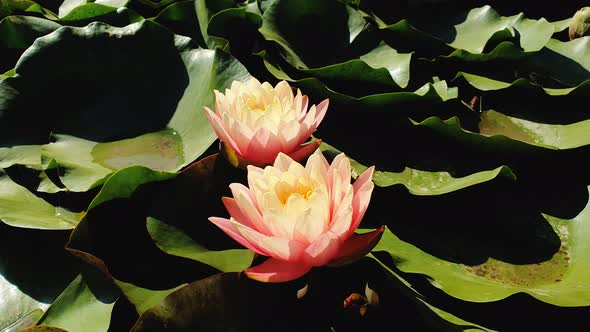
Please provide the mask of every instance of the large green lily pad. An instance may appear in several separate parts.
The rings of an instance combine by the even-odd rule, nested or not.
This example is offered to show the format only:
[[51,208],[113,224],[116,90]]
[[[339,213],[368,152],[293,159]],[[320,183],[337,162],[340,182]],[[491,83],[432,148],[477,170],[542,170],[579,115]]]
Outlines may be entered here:
[[481,121],[479,125],[480,133],[487,136],[502,135],[512,139],[524,142],[530,144],[557,150],[571,149],[590,144],[590,135],[587,134],[590,130],[590,120],[580,122],[568,125],[555,125],[538,123],[531,121],[510,117],[495,111],[485,111],[481,117]]
[[590,121],[585,121],[569,125],[560,125],[542,124],[507,116],[495,111],[491,110],[484,113],[480,125],[480,133],[476,133],[465,130],[461,127],[457,118],[444,120],[434,117],[429,118],[419,123],[413,122],[419,126],[426,126],[446,136],[455,137],[462,141],[469,141],[473,144],[493,144],[502,145],[513,152],[541,148],[555,150],[572,149],[590,144],[590,137],[584,134],[590,125]]
[[90,273],[84,273],[75,278],[64,291],[51,305],[39,323],[39,324],[57,327],[64,329],[70,332],[81,332],[85,331],[94,332],[103,332],[107,330],[110,324],[110,320],[113,307],[119,295],[118,290],[102,275],[97,270]]
[[580,214],[571,220],[567,220],[545,215],[544,217],[561,239],[561,246],[551,259],[537,263],[516,265],[493,259],[477,266],[468,266],[439,259],[400,239],[389,231],[385,232],[375,251],[386,251],[395,259],[397,267],[404,272],[425,274],[430,277],[430,282],[450,295],[467,301],[480,302],[496,301],[519,292],[524,292],[542,301],[561,306],[590,306],[590,288],[587,281],[590,276],[590,261],[587,238],[590,233],[590,203]]
[[[456,178],[452,176],[447,172],[436,172],[420,170],[407,167],[401,172],[392,172],[376,170],[373,175],[373,181],[377,186],[384,187],[394,186],[400,184],[407,188],[409,192],[415,195],[441,195],[492,180],[499,176],[514,180],[516,177],[509,168],[504,165],[495,169],[471,174],[464,177]],[[354,177],[358,176],[368,168],[349,157]],[[327,143],[322,143],[320,149],[324,152],[334,155],[341,152]]]
[[7,176],[0,174],[0,220],[9,225],[19,227],[53,230],[74,229],[82,217],[82,213],[75,213],[61,207],[57,207],[38,197],[22,186],[14,182]]
[[0,264],[2,268],[0,274],[0,291],[3,299],[0,303],[0,330],[5,331],[18,331],[35,325],[54,301],[78,274],[78,262],[63,250],[63,243],[67,240],[68,232],[55,230],[51,232],[31,229],[16,228],[0,223]]
[[[2,129],[3,145],[12,146],[24,143],[43,143],[51,132],[58,133],[56,142],[44,146],[42,153],[45,166],[53,161],[64,169],[60,174],[61,180],[69,190],[84,191],[98,184],[113,170],[133,165],[144,165],[158,170],[175,171],[197,158],[216,138],[201,107],[211,106],[214,100],[212,90],[229,86],[233,80],[244,80],[250,76],[243,66],[230,56],[220,51],[198,49],[189,38],[175,35],[158,25],[150,22],[141,22],[120,29],[95,22],[83,28],[64,27],[38,40],[25,53],[15,69],[15,75],[0,82],[0,90],[15,92],[0,96],[0,108],[7,113]],[[40,103],[51,94],[60,93],[62,86],[75,101],[65,104],[51,115],[40,111],[43,107]],[[58,75],[43,72],[65,61],[69,63],[68,70]],[[39,119],[22,127],[27,116]],[[5,163],[22,163],[18,155]],[[63,60],[64,49],[71,59]],[[155,69],[166,64],[166,70]],[[79,79],[88,81],[85,87]],[[112,119],[117,119],[117,125],[113,126]]]

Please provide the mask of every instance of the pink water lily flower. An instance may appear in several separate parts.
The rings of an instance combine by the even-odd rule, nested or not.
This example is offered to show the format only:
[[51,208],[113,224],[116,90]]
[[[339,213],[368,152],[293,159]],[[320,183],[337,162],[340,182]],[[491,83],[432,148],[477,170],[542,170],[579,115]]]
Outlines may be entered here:
[[374,185],[371,180],[374,168],[369,168],[351,185],[351,164],[344,154],[337,155],[330,166],[319,149],[309,157],[305,167],[284,154],[280,153],[272,166],[268,166],[263,169],[253,166],[248,166],[248,187],[238,183],[232,183],[230,187],[234,198],[223,197],[223,202],[232,218],[209,217],[209,220],[242,245],[259,254],[271,257],[263,263],[245,270],[246,275],[253,279],[265,282],[281,282],[295,279],[305,274],[314,266],[332,265],[337,266],[349,263],[366,255],[378,242],[383,231],[383,227],[368,233],[360,234],[355,233],[368,206]]
[[267,82],[261,83],[252,77],[246,84],[235,80],[229,89],[223,94],[216,90],[214,92],[216,97],[215,112],[205,106],[209,121],[223,144],[233,152],[243,163],[261,166],[272,164],[276,157],[281,151],[296,160],[300,160],[310,155],[319,145],[322,141],[315,141],[306,145],[302,145],[312,134],[325,116],[329,102],[327,98],[317,106],[313,105],[308,109],[308,97],[304,95],[298,89],[295,95],[287,82],[281,81],[274,87]]

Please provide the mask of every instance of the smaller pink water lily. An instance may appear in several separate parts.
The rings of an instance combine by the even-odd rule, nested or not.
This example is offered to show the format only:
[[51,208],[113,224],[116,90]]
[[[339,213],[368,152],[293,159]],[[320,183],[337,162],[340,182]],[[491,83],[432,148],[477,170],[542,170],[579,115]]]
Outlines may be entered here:
[[368,207],[374,185],[372,181],[373,167],[368,169],[351,185],[351,169],[349,159],[343,154],[339,154],[330,165],[318,149],[309,158],[305,167],[281,152],[272,166],[268,166],[263,169],[253,166],[248,166],[248,187],[238,183],[231,183],[230,188],[234,198],[222,197],[223,202],[232,218],[209,217],[209,220],[242,245],[259,254],[271,257],[262,264],[250,268],[245,271],[246,275],[255,280],[266,282],[281,282],[293,280],[306,274],[312,267],[325,265],[336,266],[347,264],[364,256],[377,244],[383,231],[383,227],[368,233],[360,234],[355,233]]
[[313,105],[308,109],[308,97],[297,90],[296,96],[287,82],[281,81],[274,88],[267,82],[261,83],[253,77],[246,84],[235,80],[229,89],[223,94],[216,90],[214,92],[216,97],[215,112],[205,106],[209,121],[225,148],[229,148],[243,164],[250,164],[260,166],[272,164],[279,152],[285,153],[295,160],[300,160],[310,155],[319,145],[322,141],[315,141],[306,145],[302,145],[313,133],[325,116],[329,102],[327,98],[317,106]]

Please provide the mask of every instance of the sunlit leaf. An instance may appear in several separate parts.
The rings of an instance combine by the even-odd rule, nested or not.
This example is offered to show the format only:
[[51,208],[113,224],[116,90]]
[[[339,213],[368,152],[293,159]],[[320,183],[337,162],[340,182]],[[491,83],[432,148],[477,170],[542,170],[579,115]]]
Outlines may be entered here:
[[54,206],[42,199],[36,196],[27,189],[15,183],[7,176],[0,175],[0,220],[12,226],[28,228],[61,230],[64,229],[72,229],[77,225],[81,217],[80,213],[75,213],[63,208]]
[[171,293],[185,286],[185,284],[179,286],[175,288],[163,290],[153,290],[140,287],[130,283],[115,279],[114,282],[121,290],[121,291],[129,301],[133,304],[140,315],[144,313],[147,310],[155,306]]
[[[406,187],[411,194],[418,195],[439,195],[444,194],[489,181],[499,176],[511,179],[517,179],[509,168],[504,165],[493,170],[479,172],[464,177],[458,178],[453,177],[447,172],[436,172],[414,169],[406,167],[403,172],[392,172],[376,170],[373,175],[373,182],[378,186],[383,187],[387,187],[400,184]],[[357,162],[349,157],[350,162],[356,176],[365,171],[368,167]],[[322,143],[320,150],[335,154],[341,152],[326,143]]]
[[589,232],[590,203],[576,218],[567,220],[545,215],[544,216],[561,240],[561,246],[551,259],[537,263],[516,265],[497,260],[491,258],[481,265],[468,266],[439,259],[400,239],[388,230],[373,251],[386,251],[395,259],[397,268],[408,273],[421,273],[429,276],[433,285],[453,296],[467,301],[482,302],[496,301],[519,292],[527,293],[542,301],[561,306],[586,306],[590,304],[590,290],[586,281],[590,275],[590,260],[587,254],[586,238]]
[[87,273],[78,276],[51,305],[44,316],[39,323],[43,325],[55,326],[71,332],[95,331],[100,332],[106,331],[110,323],[111,314],[114,304],[118,297],[118,291],[101,276],[94,272],[95,276]]
[[168,225],[154,218],[147,218],[147,228],[150,235],[160,249],[169,254],[195,260],[212,266],[224,272],[238,272],[243,270],[250,266],[254,255],[252,251],[245,249],[234,249],[219,251],[211,251],[199,244],[174,226]]
[[[8,113],[2,127],[9,146],[46,141],[50,132],[55,132],[57,141],[43,146],[42,153],[45,167],[55,160],[63,183],[71,191],[84,191],[101,184],[105,177],[113,171],[127,166],[140,165],[163,171],[176,171],[196,158],[209,147],[216,137],[206,118],[202,106],[212,106],[214,99],[212,90],[227,87],[235,80],[246,80],[250,75],[239,62],[224,52],[199,49],[189,38],[175,35],[154,23],[144,22],[119,28],[96,23],[83,28],[63,28],[38,40],[26,53],[15,69],[15,76],[1,80],[0,89],[13,92],[0,95],[0,109]],[[27,113],[42,109],[41,102],[65,84],[79,102],[73,102],[61,110],[65,121],[58,121],[60,116],[37,113],[39,120],[36,125],[16,129],[17,124],[27,120]],[[64,49],[71,58],[66,76],[38,75],[52,65],[65,61],[61,53]],[[156,75],[146,72],[144,67],[161,66],[168,59],[167,66],[172,66]],[[88,78],[89,89],[71,78]],[[130,52],[120,53],[122,44],[135,45]],[[122,72],[124,77],[113,82],[110,75],[119,76]],[[116,118],[119,125],[112,125],[111,118]],[[97,91],[103,91],[104,95],[97,99]],[[87,74],[88,68],[93,68],[94,74]],[[131,82],[134,88],[130,89],[125,85]]]

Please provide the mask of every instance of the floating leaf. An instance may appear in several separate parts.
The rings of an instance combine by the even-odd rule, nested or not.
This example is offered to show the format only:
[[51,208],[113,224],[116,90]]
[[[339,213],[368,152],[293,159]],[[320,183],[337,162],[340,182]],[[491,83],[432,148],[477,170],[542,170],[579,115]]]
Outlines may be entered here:
[[147,218],[147,228],[150,235],[158,247],[168,254],[191,259],[210,265],[224,272],[239,272],[249,267],[252,261],[254,255],[252,251],[245,249],[234,249],[219,251],[215,251],[209,250],[196,242],[177,228],[166,224],[154,218]]
[[43,36],[61,27],[61,25],[50,20],[29,16],[15,16],[7,16],[0,21],[0,36],[2,37],[0,40],[4,47],[11,48],[27,48],[33,43],[36,38]]
[[42,146],[41,150],[45,168],[53,168],[56,161],[59,165],[61,182],[70,190],[75,191],[85,191],[102,183],[105,178],[112,172],[112,169],[104,167],[99,164],[94,162],[92,152],[97,143],[67,135],[55,135],[56,141],[47,145]]
[[129,24],[139,22],[143,20],[143,18],[132,10],[122,7],[117,8],[109,5],[103,5],[98,1],[87,3],[72,9],[64,16],[59,15],[61,18],[57,21],[63,25],[84,26],[95,21],[104,22],[116,26],[125,26]]
[[186,1],[181,1],[170,4],[169,6],[165,8],[156,16],[150,19],[170,29],[176,34],[188,36],[197,41],[199,45],[206,46],[205,42],[199,28],[199,23],[196,14],[195,5],[195,1],[191,0]]
[[118,291],[101,276],[97,271],[92,274],[86,273],[78,276],[51,305],[42,319],[39,324],[58,327],[66,330],[70,332],[103,332],[107,330],[110,324],[111,313],[114,305],[118,297]]
[[[45,167],[53,160],[64,170],[60,172],[62,182],[72,191],[84,191],[101,184],[104,178],[114,170],[133,165],[144,165],[158,170],[175,171],[198,157],[216,138],[206,118],[202,106],[211,106],[214,100],[212,90],[229,86],[233,80],[245,80],[250,76],[243,66],[228,54],[218,51],[198,49],[189,38],[174,35],[158,25],[150,22],[144,22],[120,28],[95,23],[83,28],[64,27],[38,40],[25,54],[15,69],[16,75],[0,81],[0,89],[15,92],[0,95],[0,110],[6,110],[7,116],[1,127],[8,146],[43,142],[51,131],[58,132],[57,142],[43,146],[42,151]],[[39,103],[65,85],[76,101],[60,108],[62,115],[34,113],[43,108]],[[39,76],[43,71],[65,61],[69,63],[67,74],[58,76],[46,75]],[[155,76],[146,72],[143,68],[160,66],[167,63],[168,69]],[[40,120],[23,130],[18,124],[35,114]],[[81,77],[93,77],[87,83],[95,88],[84,87],[77,79]],[[62,51],[72,57],[69,61],[63,58]],[[124,78],[112,82],[111,75]],[[110,117],[118,119],[115,127],[111,122]],[[122,47],[131,51],[121,53]],[[88,68],[93,68],[93,73],[88,73]]]
[[36,145],[24,145],[20,146],[10,147],[4,148],[0,148],[0,168],[7,168],[14,165],[24,165],[36,169],[41,169],[41,147]]
[[187,284],[183,284],[171,289],[161,290],[153,290],[140,287],[133,284],[114,279],[115,284],[119,287],[125,296],[135,307],[139,315],[141,315],[147,310],[155,306],[170,294],[186,285]]
[[408,273],[420,273],[430,276],[432,284],[450,295],[467,301],[480,302],[496,301],[519,292],[524,292],[542,301],[561,306],[586,306],[590,304],[590,289],[586,281],[590,276],[590,259],[587,254],[585,238],[590,234],[590,204],[574,219],[566,220],[546,215],[544,217],[561,239],[561,245],[558,252],[549,260],[537,263],[516,265],[489,258],[484,264],[470,266],[444,261],[423,251],[409,243],[403,241],[388,230],[373,251],[386,251],[395,259],[397,268]]
[[590,131],[590,120],[580,122],[568,125],[555,125],[543,124],[511,117],[507,116],[495,111],[486,111],[481,115],[480,129],[480,133],[487,136],[502,135],[512,139],[524,142],[530,144],[556,150],[571,149],[590,144],[590,135],[586,134]]
[[294,66],[301,69],[319,67],[334,63],[336,59],[342,56],[343,51],[348,47],[353,39],[351,35],[356,35],[364,25],[364,20],[349,19],[349,15],[359,15],[347,10],[347,6],[336,1],[324,1],[320,2],[311,0],[279,0],[271,3],[266,9],[263,15],[263,24],[260,31],[266,39],[276,42],[283,50],[283,56]]
[[[536,148],[541,148],[555,150],[570,149],[590,144],[588,135],[579,134],[587,131],[590,121],[585,121],[569,125],[556,125],[542,124],[510,117],[495,111],[489,111],[484,116],[484,120],[480,125],[481,134],[468,131],[461,128],[456,117],[444,121],[433,116],[419,123],[414,122],[416,125],[428,127],[448,137],[455,137],[462,141],[468,141],[472,144],[494,144],[501,145],[513,152],[528,150]],[[545,138],[544,134],[551,134]]]
[[541,86],[533,84],[529,80],[522,78],[516,80],[512,82],[506,82],[483,76],[476,75],[463,72],[459,72],[455,78],[456,79],[461,78],[478,90],[487,91],[492,91],[516,87],[538,90],[552,96],[559,96],[566,95],[576,90],[576,93],[587,94],[589,84],[585,82],[576,87],[568,88],[544,88]]
[[114,172],[105,182],[97,196],[91,202],[87,210],[90,210],[101,204],[113,199],[130,197],[137,188],[143,184],[152,182],[168,180],[176,176],[177,175],[173,173],[157,172],[145,167],[139,166],[133,166]]
[[[504,165],[493,170],[479,172],[460,178],[454,178],[447,172],[433,172],[414,169],[407,167],[401,173],[382,171],[375,171],[373,175],[373,182],[378,186],[383,187],[387,187],[400,184],[406,187],[411,194],[418,195],[439,195],[444,194],[489,181],[499,176],[514,180],[516,177],[509,168]],[[349,158],[352,167],[357,176],[366,170],[368,167],[360,164],[354,160]],[[322,143],[320,147],[323,151],[327,151],[333,154],[341,152],[326,143]]]
[[210,37],[208,33],[208,24],[210,20],[213,15],[226,9],[233,8],[237,7],[235,2],[230,0],[222,0],[218,1],[208,0],[195,0],[195,8],[199,26],[202,37],[206,44],[210,48],[214,48],[216,44],[214,37]]
[[[63,250],[63,243],[67,240],[68,232],[55,230],[50,232],[40,230],[15,228],[0,223],[0,264],[2,268],[0,272],[0,292],[4,301],[0,301],[0,330],[8,332],[14,332],[34,326],[41,318],[47,309],[78,273],[78,262]],[[1,189],[5,185],[0,185]]]
[[0,176],[0,218],[3,222],[12,226],[28,228],[57,230],[72,229],[76,226],[81,218],[81,215],[60,207],[55,207],[44,200],[36,196],[25,188],[15,183],[7,176]]

